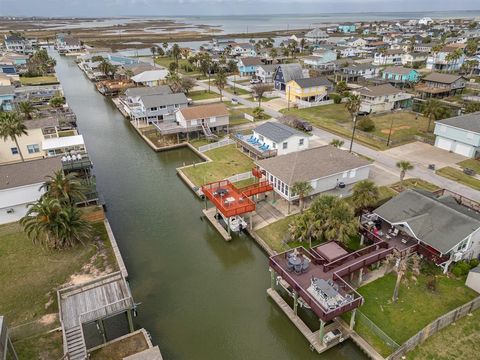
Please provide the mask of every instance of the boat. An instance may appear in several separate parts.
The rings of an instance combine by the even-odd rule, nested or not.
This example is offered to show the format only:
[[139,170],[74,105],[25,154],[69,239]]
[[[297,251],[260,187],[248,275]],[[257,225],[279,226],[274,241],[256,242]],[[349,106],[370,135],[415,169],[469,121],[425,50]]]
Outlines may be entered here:
[[230,217],[230,221],[229,223],[228,218],[223,215],[224,214],[219,213],[223,219],[226,224],[230,226],[230,230],[234,232],[239,232],[247,228],[248,224],[247,223],[241,216],[237,215]]

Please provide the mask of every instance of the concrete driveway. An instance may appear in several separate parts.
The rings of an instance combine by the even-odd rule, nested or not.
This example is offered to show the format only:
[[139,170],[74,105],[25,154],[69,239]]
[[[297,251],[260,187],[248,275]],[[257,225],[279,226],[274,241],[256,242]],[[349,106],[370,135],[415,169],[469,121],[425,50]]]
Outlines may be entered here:
[[447,166],[451,166],[459,162],[467,159],[466,157],[453,153],[447,151],[425,143],[419,142],[414,142],[383,151],[387,155],[402,160],[407,160],[415,164],[428,167],[429,164],[435,164],[437,169]]
[[287,108],[288,105],[286,99],[282,98],[276,98],[262,103],[262,107],[268,108],[275,111],[279,111],[282,109]]

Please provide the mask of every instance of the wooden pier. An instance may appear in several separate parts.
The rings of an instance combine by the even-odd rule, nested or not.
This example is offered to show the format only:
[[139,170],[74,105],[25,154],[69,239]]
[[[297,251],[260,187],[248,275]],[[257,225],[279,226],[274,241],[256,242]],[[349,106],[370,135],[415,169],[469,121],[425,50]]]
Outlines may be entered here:
[[[269,288],[267,291],[268,296],[274,300],[280,308],[304,336],[310,344],[312,348],[316,350],[318,353],[322,353],[336,345],[340,342],[339,340],[333,341],[327,345],[320,340],[319,331],[312,332],[309,327],[305,324],[301,318],[296,315],[294,311],[275,289]],[[343,341],[351,336],[351,330],[343,325],[343,324],[335,320],[330,324],[324,327],[324,334],[325,334],[334,329],[339,329],[343,335]]]
[[205,216],[220,234],[225,240],[226,241],[231,241],[232,239],[231,235],[228,232],[219,222],[215,217],[216,212],[216,208],[212,207],[213,208],[201,210]]

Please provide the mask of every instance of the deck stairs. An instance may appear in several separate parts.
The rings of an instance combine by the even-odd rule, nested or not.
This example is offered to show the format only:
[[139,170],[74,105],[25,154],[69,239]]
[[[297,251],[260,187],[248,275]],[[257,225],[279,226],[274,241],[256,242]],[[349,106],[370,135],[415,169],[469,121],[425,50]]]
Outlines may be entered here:
[[207,124],[203,123],[201,125],[203,132],[207,139],[211,139],[215,140],[218,139],[218,136],[212,133],[211,129],[209,128]]
[[83,360],[87,359],[87,351],[82,329],[81,325],[78,325],[65,331],[65,335],[67,352],[69,356],[69,360]]

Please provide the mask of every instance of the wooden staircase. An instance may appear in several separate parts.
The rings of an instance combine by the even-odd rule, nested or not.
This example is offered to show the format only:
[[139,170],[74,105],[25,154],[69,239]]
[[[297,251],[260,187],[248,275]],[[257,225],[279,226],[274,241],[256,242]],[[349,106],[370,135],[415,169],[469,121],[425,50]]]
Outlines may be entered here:
[[87,357],[87,351],[82,329],[81,324],[70,329],[66,330],[65,334],[67,353],[69,357],[69,360],[85,360]]

